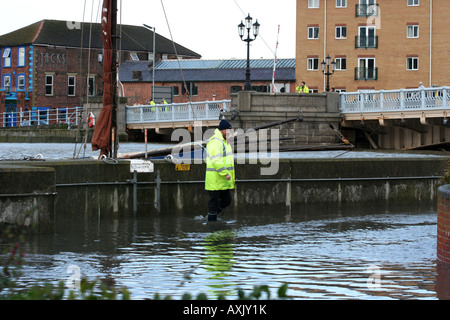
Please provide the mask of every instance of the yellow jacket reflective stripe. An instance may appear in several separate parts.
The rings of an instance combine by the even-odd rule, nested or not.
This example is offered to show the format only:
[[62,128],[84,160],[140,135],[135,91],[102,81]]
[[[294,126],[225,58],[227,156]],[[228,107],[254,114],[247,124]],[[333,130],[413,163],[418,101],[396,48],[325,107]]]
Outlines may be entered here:
[[[205,189],[211,191],[226,190],[235,188],[235,179],[234,156],[231,145],[224,139],[220,131],[216,129],[213,137],[209,141],[207,145],[206,166],[205,185]],[[228,181],[225,177],[228,173],[232,178]]]

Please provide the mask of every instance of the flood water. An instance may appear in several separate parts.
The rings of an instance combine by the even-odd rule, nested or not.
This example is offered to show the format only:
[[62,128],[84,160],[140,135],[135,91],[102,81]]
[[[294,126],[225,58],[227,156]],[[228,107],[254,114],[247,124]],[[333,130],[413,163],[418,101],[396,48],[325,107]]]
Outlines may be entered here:
[[[26,255],[19,283],[23,287],[34,283],[68,281],[75,267],[85,277],[92,280],[100,279],[118,287],[126,287],[134,300],[153,298],[156,293],[179,300],[186,291],[193,296],[205,292],[211,300],[223,293],[229,299],[236,299],[238,287],[249,293],[256,285],[269,285],[274,299],[279,286],[288,283],[288,295],[295,299],[449,299],[448,269],[441,266],[436,260],[437,216],[436,208],[391,208],[387,210],[369,206],[363,209],[345,208],[293,209],[291,213],[281,212],[225,212],[221,221],[207,222],[202,213],[177,216],[170,213],[139,212],[136,217],[122,217],[100,216],[92,221],[83,221],[78,225],[57,225],[55,234],[35,235],[27,239],[22,245]],[[46,158],[65,158],[74,145],[66,144],[49,145],[43,150],[40,145],[14,144],[16,152],[10,154],[11,144],[0,144],[0,160],[47,153]],[[313,157],[358,156],[355,152],[334,151],[325,153],[299,153],[298,157]],[[119,152],[142,151],[143,144],[127,144],[128,150]],[[378,156],[396,156],[391,153],[377,153]],[[359,156],[367,156],[362,152]]]
[[436,212],[432,210],[423,212],[396,210],[380,213],[368,208],[367,212],[347,214],[342,212],[296,212],[289,216],[277,214],[224,214],[222,221],[208,222],[199,216],[183,217],[164,215],[140,214],[135,218],[100,219],[82,227],[71,226],[59,227],[55,235],[35,235],[22,246],[26,253],[26,261],[20,281],[22,285],[47,281],[55,283],[68,280],[75,265],[83,276],[92,280],[101,279],[118,287],[127,287],[133,299],[153,298],[156,292],[179,300],[186,291],[194,296],[205,292],[211,300],[224,293],[230,299],[236,298],[238,287],[250,292],[254,285],[269,285],[274,298],[278,288],[284,283],[288,283],[288,295],[296,299],[438,299],[440,282],[436,258]]
[[[32,158],[42,154],[42,159],[59,159],[82,158],[98,158],[100,151],[92,151],[90,144],[58,143],[0,143],[0,160],[22,160],[26,158]],[[449,155],[448,152],[414,151],[405,152],[384,150],[382,151],[359,150],[355,151],[343,150],[330,150],[328,151],[309,151],[287,152],[281,152],[277,155],[281,158],[300,158],[307,159],[340,158],[394,158],[417,157],[445,157]],[[118,153],[144,152],[146,147],[144,143],[127,143],[119,143]],[[176,145],[165,143],[150,143],[146,146],[148,151],[163,148]],[[269,153],[268,156],[271,157],[277,156]],[[252,156],[259,156],[257,153]]]

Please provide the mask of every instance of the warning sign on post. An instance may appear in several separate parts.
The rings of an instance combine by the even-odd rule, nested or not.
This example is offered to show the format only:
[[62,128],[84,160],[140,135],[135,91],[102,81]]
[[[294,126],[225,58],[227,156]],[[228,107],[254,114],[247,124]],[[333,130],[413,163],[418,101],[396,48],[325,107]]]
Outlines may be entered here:
[[138,160],[132,159],[134,160],[130,160],[130,172],[145,173],[150,173],[154,172],[154,165],[151,161],[147,160]]
[[188,164],[178,164],[175,166],[175,170],[178,171],[190,171],[190,165]]

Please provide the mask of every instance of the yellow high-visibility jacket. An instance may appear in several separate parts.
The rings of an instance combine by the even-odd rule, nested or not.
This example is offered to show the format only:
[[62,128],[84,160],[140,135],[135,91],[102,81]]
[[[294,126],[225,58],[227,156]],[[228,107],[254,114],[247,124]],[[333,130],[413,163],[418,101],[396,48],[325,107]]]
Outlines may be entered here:
[[156,104],[153,100],[151,101],[150,102],[151,107],[152,105],[151,110],[152,112],[156,112],[156,107],[155,106]]
[[[214,191],[231,189],[235,189],[235,179],[234,156],[231,145],[224,139],[220,131],[216,129],[214,134],[207,144],[206,167],[205,190]],[[225,177],[228,173],[232,178],[228,181]]]
[[297,86],[296,88],[296,92],[299,93],[309,93],[309,89],[306,85],[304,86]]

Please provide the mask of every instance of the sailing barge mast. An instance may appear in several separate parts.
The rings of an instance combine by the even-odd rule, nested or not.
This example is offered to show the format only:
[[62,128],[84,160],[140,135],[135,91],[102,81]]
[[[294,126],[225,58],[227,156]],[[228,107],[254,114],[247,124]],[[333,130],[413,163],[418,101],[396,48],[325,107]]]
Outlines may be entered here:
[[117,115],[118,97],[117,90],[118,86],[117,71],[118,67],[117,52],[117,0],[104,0],[102,8],[102,36],[104,56],[103,61],[104,79],[103,102],[103,106],[96,124],[91,144],[93,151],[100,150],[100,156],[105,156],[117,159],[117,152],[118,148],[117,137]]

